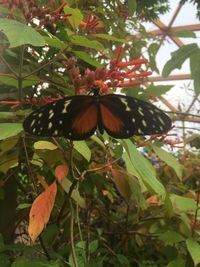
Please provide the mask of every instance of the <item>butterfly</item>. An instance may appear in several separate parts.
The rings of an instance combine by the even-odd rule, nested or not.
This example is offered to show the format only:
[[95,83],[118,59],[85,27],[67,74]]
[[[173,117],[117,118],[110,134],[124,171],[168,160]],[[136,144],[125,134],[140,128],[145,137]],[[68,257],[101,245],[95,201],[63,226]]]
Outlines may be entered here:
[[130,96],[116,94],[100,95],[98,86],[92,87],[93,95],[80,95],[67,97],[50,103],[31,113],[25,120],[23,124],[24,130],[29,134],[38,136],[65,137],[71,140],[83,140],[89,138],[98,129],[102,135],[104,130],[112,137],[121,139],[124,138],[128,138],[134,135],[144,135],[161,134],[167,132],[171,127],[171,120],[163,111],[151,104]]

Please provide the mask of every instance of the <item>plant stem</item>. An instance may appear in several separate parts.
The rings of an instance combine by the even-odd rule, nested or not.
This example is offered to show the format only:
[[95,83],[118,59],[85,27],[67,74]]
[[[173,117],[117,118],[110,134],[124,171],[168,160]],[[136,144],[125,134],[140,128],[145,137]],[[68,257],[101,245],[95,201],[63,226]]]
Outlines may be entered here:
[[10,65],[4,58],[0,53],[0,58],[1,60],[13,74],[18,80],[18,75],[13,69]]
[[71,242],[72,254],[74,265],[76,267],[78,267],[78,263],[76,255],[76,251],[75,250],[73,230],[74,228],[73,229],[74,225],[74,213],[72,203],[73,202],[69,199],[71,213],[70,226],[70,238]]
[[52,63],[53,62],[69,48],[67,47],[59,51],[57,55],[53,58],[39,67],[28,74],[24,76],[23,75],[23,79],[24,79],[36,73],[42,69],[46,67]]
[[22,99],[22,88],[23,78],[22,76],[23,68],[24,52],[25,47],[24,44],[21,48],[20,58],[19,63],[19,69],[18,84],[18,91],[19,89],[18,96],[18,101],[20,101],[21,103]]

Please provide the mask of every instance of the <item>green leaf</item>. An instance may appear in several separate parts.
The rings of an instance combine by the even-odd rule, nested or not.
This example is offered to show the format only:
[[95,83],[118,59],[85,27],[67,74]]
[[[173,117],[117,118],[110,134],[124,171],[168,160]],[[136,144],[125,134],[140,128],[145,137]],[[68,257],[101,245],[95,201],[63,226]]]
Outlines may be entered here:
[[[71,196],[78,204],[81,208],[86,208],[86,204],[84,198],[81,197],[79,193],[78,189],[74,189]],[[69,181],[65,176],[62,181],[60,183],[64,190],[64,191],[68,193],[70,189],[71,185],[72,187],[72,183],[73,182]]]
[[[15,87],[18,89],[19,85],[18,80],[13,76],[14,77],[6,76],[1,76],[1,73],[0,76],[0,83]],[[30,86],[38,84],[40,81],[40,79],[36,76],[30,76],[29,78],[22,80],[22,88],[30,87]]]
[[138,207],[139,206],[141,210],[143,210],[147,208],[147,204],[141,189],[141,187],[136,177],[131,175],[127,175],[126,178],[129,185],[130,186],[131,196],[130,203],[133,199],[134,203],[137,203]]
[[50,261],[42,259],[40,259],[26,258],[22,256],[23,257],[17,257],[16,261],[10,266],[13,267],[37,267],[35,266],[40,267],[60,267],[60,263],[59,265],[58,261]]
[[16,137],[6,139],[1,141],[0,144],[0,155],[1,155],[10,150],[18,143],[19,138],[18,136],[14,136]]
[[80,23],[83,19],[83,16],[81,12],[78,8],[70,8],[69,6],[65,6],[64,9],[65,14],[69,14],[72,15],[68,17],[68,20],[71,26],[75,29],[79,27]]
[[96,67],[100,67],[103,65],[101,64],[97,61],[94,59],[90,57],[90,55],[82,51],[72,51],[78,58],[84,61],[92,66]]
[[129,42],[125,39],[118,38],[112,35],[106,34],[101,33],[103,34],[98,33],[100,34],[91,34],[88,36],[92,36],[94,38],[99,38],[105,40],[111,41],[124,43],[128,43]]
[[47,141],[38,141],[34,143],[34,149],[40,149],[38,150],[43,149],[50,150],[54,150],[58,148],[54,143]]
[[99,244],[98,240],[92,240],[94,241],[90,242],[89,246],[89,250],[91,254],[95,252],[98,248]]
[[19,204],[16,209],[19,210],[26,209],[31,207],[31,204],[27,203],[21,203],[23,204]]
[[2,140],[16,135],[23,131],[23,128],[21,123],[0,123],[0,140]]
[[1,240],[0,249],[0,253],[7,251],[16,252],[18,251],[31,254],[35,252],[35,250],[31,247],[29,247],[21,243],[14,244],[8,245],[2,245],[2,241]]
[[162,149],[161,148],[154,145],[151,145],[151,146],[154,151],[159,157],[162,161],[163,161],[168,165],[173,168],[176,173],[176,174],[180,180],[182,178],[183,170],[183,165],[180,164],[173,155],[166,151]]
[[148,50],[151,55],[155,56],[157,54],[158,50],[160,47],[161,46],[157,43],[153,43],[149,45]]
[[159,97],[164,94],[168,92],[174,85],[157,85],[157,86],[152,84],[145,90],[144,94],[147,95],[145,94],[150,95],[154,95],[158,97]]
[[186,265],[185,266],[186,263],[184,259],[180,258],[178,259],[176,259],[170,262],[167,266],[168,267],[185,267]]
[[190,238],[186,240],[186,243],[187,249],[191,256],[193,260],[195,266],[200,263],[200,245],[197,241],[192,238]]
[[[125,162],[127,171],[132,176],[127,176],[128,183],[129,183],[132,194],[131,198],[132,197],[134,197],[135,200],[139,205],[141,209],[145,209],[147,206],[143,196],[142,192],[146,191],[146,188],[141,178],[140,179],[140,174],[138,173],[131,160],[129,155],[125,150],[122,157]],[[139,181],[139,184],[135,181],[134,177],[137,177]]]
[[186,239],[178,233],[177,232],[168,230],[169,231],[165,231],[164,233],[159,234],[159,237],[158,238],[164,242],[166,246],[169,245],[173,245],[182,241]]
[[5,156],[1,157],[0,166],[0,172],[4,172],[2,173],[6,174],[10,168],[14,168],[14,167],[18,166],[18,158],[19,160],[18,156],[19,156],[17,152],[14,152],[14,153],[3,155]]
[[10,47],[15,47],[27,44],[35,46],[43,46],[45,45],[45,41],[43,37],[33,28],[24,24],[21,23],[15,20],[5,19],[0,19],[0,29],[7,37],[10,44]]
[[169,194],[167,194],[165,200],[164,205],[165,203],[166,215],[167,216],[170,218],[174,215],[174,211],[173,206],[171,200],[169,196]]
[[128,8],[129,16],[133,16],[136,10],[137,6],[137,1],[135,0],[128,0]]
[[104,150],[105,148],[105,144],[101,141],[102,140],[95,135],[93,135],[89,138],[92,140],[102,147]]
[[49,38],[51,37],[44,37],[45,40],[48,45],[55,48],[61,49],[65,49],[67,46],[67,44],[60,40],[56,37],[52,36],[54,37]]
[[91,151],[89,147],[88,146],[85,141],[74,141],[74,149],[76,150],[89,162],[91,158]]
[[196,204],[194,199],[188,198],[173,194],[170,194],[170,198],[172,202],[173,206],[176,211],[183,212],[194,212],[196,209]]
[[185,61],[186,59],[190,57],[191,54],[195,52],[198,48],[197,44],[188,44],[190,45],[185,45],[180,48],[171,54],[172,56],[170,60],[165,64],[162,74],[163,77],[169,76],[169,75],[173,70],[177,68],[180,69],[182,65]]
[[196,38],[196,34],[192,31],[188,30],[181,30],[176,32],[175,33],[174,31],[173,36],[184,38]]
[[97,50],[100,51],[98,50],[103,50],[104,48],[104,46],[99,42],[95,40],[91,40],[88,38],[84,36],[80,36],[74,35],[70,37],[70,41],[74,44],[76,45],[85,47]]
[[131,266],[130,265],[128,258],[121,254],[117,254],[116,256],[118,261],[120,264],[120,266],[127,267]]
[[43,241],[47,244],[49,244],[55,241],[55,238],[58,236],[59,232],[59,227],[55,224],[48,224],[45,228],[41,235],[42,235],[42,237]]
[[129,153],[126,151],[124,151],[123,154],[122,158],[123,158],[126,164],[126,167],[129,173],[139,178],[140,176],[133,164],[130,157]]
[[194,52],[196,53],[191,54],[190,59],[190,65],[191,75],[194,81],[194,87],[196,94],[199,94],[200,92],[200,49],[198,49],[198,50]]
[[136,176],[141,179],[146,186],[151,190],[151,192],[155,193],[163,197],[165,197],[166,193],[164,186],[159,181],[156,177],[156,173],[155,170],[148,160],[139,152],[138,151],[133,143],[129,140],[124,140],[123,139],[122,144],[124,144],[124,147],[127,152],[131,162],[134,168]]
[[[1,121],[6,120],[7,121],[8,119],[12,120],[10,119],[16,120],[17,119],[16,112],[8,112],[4,111],[6,112],[0,112],[0,117]],[[1,122],[0,124],[1,126]]]
[[0,266],[5,267],[10,267],[11,265],[9,258],[6,254],[0,254]]

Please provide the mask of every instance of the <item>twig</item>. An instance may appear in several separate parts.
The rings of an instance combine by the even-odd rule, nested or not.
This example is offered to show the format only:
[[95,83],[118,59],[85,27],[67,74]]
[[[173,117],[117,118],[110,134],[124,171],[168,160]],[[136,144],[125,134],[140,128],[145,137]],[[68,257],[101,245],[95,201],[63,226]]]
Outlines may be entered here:
[[78,267],[78,263],[76,255],[75,247],[74,242],[74,235],[73,237],[74,229],[74,213],[72,203],[73,202],[69,199],[71,213],[70,226],[70,238],[72,251],[72,255],[74,264],[75,267]]
[[198,187],[196,202],[196,207],[194,219],[192,230],[192,236],[194,236],[195,230],[196,224],[197,226],[198,216],[198,212],[200,208],[200,188],[199,181],[197,181]]
[[27,168],[29,177],[31,178],[35,191],[37,192],[37,187],[34,180],[32,170],[31,172],[31,168],[30,164],[27,150],[25,141],[25,137],[22,137],[22,141],[25,153]]
[[186,111],[186,113],[188,113],[194,104],[197,99],[198,99],[199,93],[192,99],[192,101]]
[[177,112],[171,111],[165,111],[165,113],[174,114],[176,114],[185,117],[183,116],[188,116],[200,118],[200,115],[193,114],[186,112],[181,112],[175,111]]
[[7,67],[14,75],[18,80],[18,75],[12,68],[0,53],[0,58],[2,61]]
[[18,84],[18,101],[20,101],[21,103],[22,99],[22,84],[23,80],[22,76],[23,70],[22,72],[23,68],[24,52],[25,45],[24,47],[24,44],[21,48],[20,58],[19,63],[19,69]]
[[[26,158],[27,168],[29,176],[32,180],[35,191],[37,191],[36,188],[36,186],[33,176],[31,169],[31,168],[29,160],[28,153],[26,148],[25,139],[26,138],[22,137],[22,140],[24,148]],[[46,247],[45,246],[45,245],[41,236],[39,236],[39,241],[42,248],[48,260],[52,259],[51,258]]]
[[100,167],[95,168],[86,170],[82,172],[81,176],[82,180],[86,174],[90,172],[94,172],[99,171],[111,166],[115,163],[119,161],[120,158],[116,159],[112,161],[107,164]]
[[73,142],[70,142],[69,158],[70,166],[69,164],[69,169],[70,169],[72,173],[72,178],[73,176],[74,180],[71,186],[70,187],[69,192],[67,194],[61,209],[59,214],[58,216],[57,223],[58,227],[60,225],[60,221],[62,217],[64,211],[68,201],[69,201],[70,198],[79,180],[80,179],[75,179],[75,177],[73,171]]
[[23,75],[23,79],[24,79],[36,73],[42,69],[46,67],[56,60],[56,59],[68,49],[68,45],[67,47],[59,51],[57,55],[46,63],[45,63],[39,67],[28,74],[24,76]]
[[79,181],[78,179],[74,179],[74,181],[70,187],[69,192],[68,192],[64,201],[62,207],[58,216],[57,223],[58,227],[60,224],[60,222],[66,206],[68,201],[69,201],[74,189],[75,189],[76,186]]
[[41,236],[41,235],[37,238],[39,238],[39,241],[42,248],[48,260],[51,260],[50,254],[49,254],[47,249],[46,248],[44,244],[44,242]]

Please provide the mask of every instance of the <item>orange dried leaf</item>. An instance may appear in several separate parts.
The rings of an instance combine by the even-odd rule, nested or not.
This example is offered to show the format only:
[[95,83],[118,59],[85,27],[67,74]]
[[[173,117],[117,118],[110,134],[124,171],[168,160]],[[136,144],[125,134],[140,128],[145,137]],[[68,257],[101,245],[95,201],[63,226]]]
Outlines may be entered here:
[[125,174],[124,174],[119,170],[111,168],[111,172],[113,177],[113,182],[115,183],[116,187],[120,193],[126,200],[126,201],[130,201],[129,200],[131,196],[131,192],[129,184],[127,180],[126,179]]
[[105,196],[108,196],[109,195],[109,191],[107,190],[102,190],[102,194]]
[[55,175],[59,182],[63,182],[62,181],[64,178],[65,177],[67,176],[69,169],[67,165],[58,165],[55,170]]
[[40,234],[45,226],[49,220],[52,209],[54,205],[57,189],[56,181],[55,181],[43,192],[35,199],[32,205],[29,216],[29,223],[28,232],[31,239],[33,243]]
[[147,203],[151,206],[157,206],[159,203],[159,199],[157,195],[154,195],[152,196],[147,199],[146,200]]

